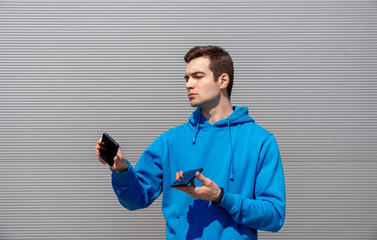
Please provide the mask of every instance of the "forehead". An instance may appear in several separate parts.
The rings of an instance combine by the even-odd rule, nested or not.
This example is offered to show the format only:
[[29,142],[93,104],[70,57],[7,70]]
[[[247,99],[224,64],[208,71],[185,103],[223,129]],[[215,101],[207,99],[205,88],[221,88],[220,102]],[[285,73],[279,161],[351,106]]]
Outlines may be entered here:
[[187,64],[186,73],[186,74],[190,74],[196,72],[203,72],[207,73],[211,72],[209,68],[210,61],[209,57],[200,57],[192,60]]

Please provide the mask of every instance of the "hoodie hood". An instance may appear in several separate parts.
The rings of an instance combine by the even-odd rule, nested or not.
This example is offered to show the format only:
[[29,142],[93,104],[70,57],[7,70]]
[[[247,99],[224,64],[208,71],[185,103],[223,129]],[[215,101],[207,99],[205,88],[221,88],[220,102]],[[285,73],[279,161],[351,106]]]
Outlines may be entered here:
[[197,139],[198,134],[200,129],[210,127],[220,127],[218,128],[226,127],[228,128],[229,142],[229,146],[231,151],[230,168],[229,166],[230,172],[230,180],[234,181],[234,151],[233,147],[232,138],[231,126],[244,123],[253,122],[255,121],[248,115],[248,107],[243,107],[233,106],[233,113],[229,115],[226,119],[223,119],[213,124],[213,125],[202,115],[201,108],[197,108],[189,119],[189,121],[194,128],[196,129],[194,135],[192,143],[195,144]]
[[249,112],[247,107],[242,107],[234,106],[233,108],[234,112],[225,119],[219,121],[212,125],[202,114],[201,112],[201,108],[197,108],[193,113],[189,119],[190,123],[195,127],[199,124],[200,127],[208,127],[212,126],[221,127],[227,127],[229,123],[231,125],[245,123],[250,122],[254,122],[254,120],[249,116]]

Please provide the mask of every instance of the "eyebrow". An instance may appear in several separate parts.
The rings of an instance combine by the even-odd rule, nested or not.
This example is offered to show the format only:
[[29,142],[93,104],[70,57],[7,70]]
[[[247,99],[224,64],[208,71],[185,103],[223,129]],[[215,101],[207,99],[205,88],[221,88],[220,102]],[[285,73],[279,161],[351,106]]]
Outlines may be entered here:
[[197,71],[195,72],[194,72],[188,75],[189,74],[185,74],[184,79],[187,79],[189,75],[194,75],[201,74],[206,75],[206,73],[201,71]]

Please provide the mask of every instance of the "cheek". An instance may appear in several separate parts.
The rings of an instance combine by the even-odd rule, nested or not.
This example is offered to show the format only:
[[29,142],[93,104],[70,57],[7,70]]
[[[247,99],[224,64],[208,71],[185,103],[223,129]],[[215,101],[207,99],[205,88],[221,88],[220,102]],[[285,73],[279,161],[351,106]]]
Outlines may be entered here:
[[219,94],[220,90],[219,86],[216,83],[216,82],[212,83],[208,83],[206,86],[206,91],[209,95],[213,96],[211,95],[215,95]]

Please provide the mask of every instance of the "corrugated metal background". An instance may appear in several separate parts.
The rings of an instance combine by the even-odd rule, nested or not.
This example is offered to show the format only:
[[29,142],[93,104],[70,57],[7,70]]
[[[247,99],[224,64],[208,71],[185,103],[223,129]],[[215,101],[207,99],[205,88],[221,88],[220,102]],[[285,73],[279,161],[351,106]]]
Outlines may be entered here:
[[185,92],[183,76],[185,69],[183,55],[193,45],[219,44],[230,52],[235,62],[236,77],[232,100],[233,105],[249,106],[253,119],[276,135],[279,144],[285,170],[287,190],[287,214],[285,227],[277,234],[259,232],[262,239],[377,239],[377,97],[377,1],[316,0],[235,1],[194,1],[63,1],[0,1],[0,239],[163,239],[165,234],[159,199],[148,209],[130,213],[121,207],[111,189],[109,170],[97,161],[94,150],[95,143],[105,130],[119,141],[131,162],[135,164],[142,151],[159,135],[171,127],[184,123],[193,110],[189,105]]

